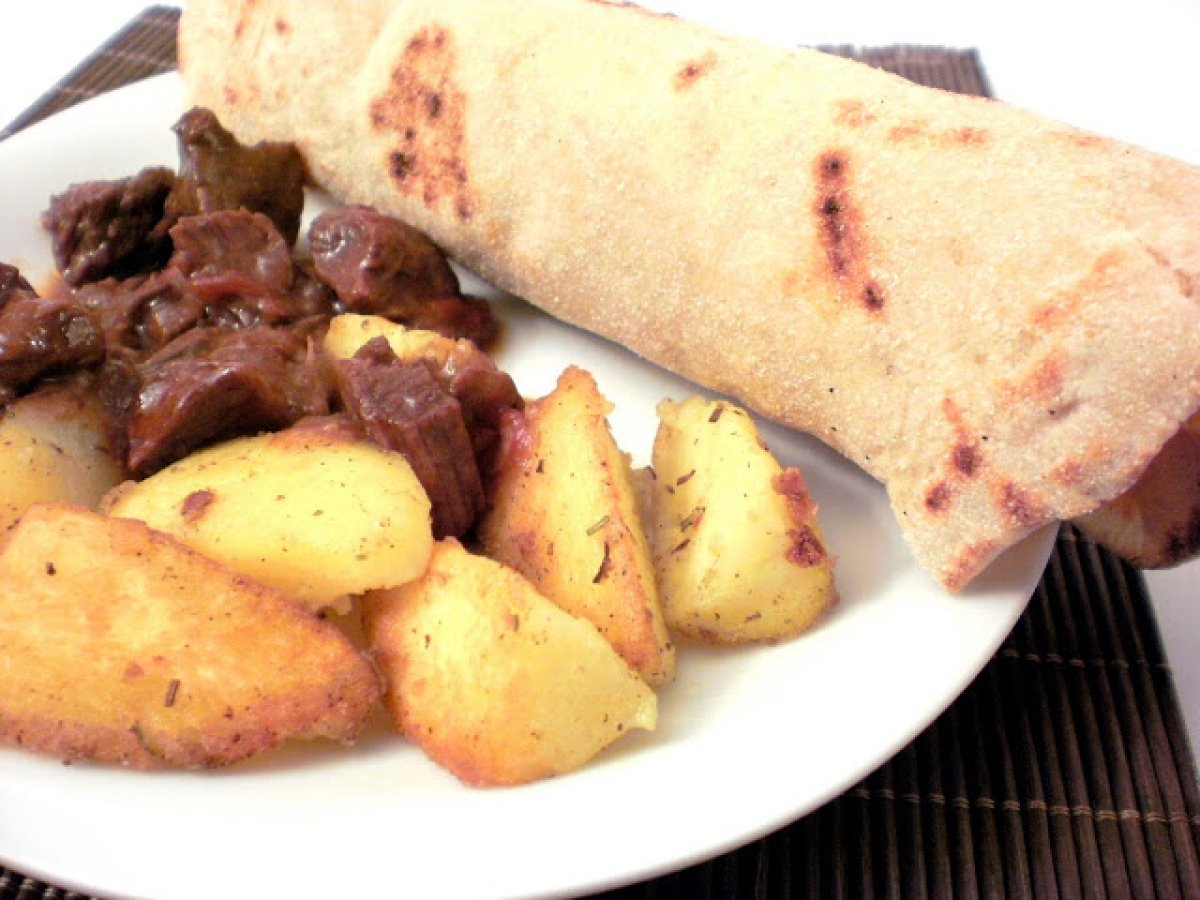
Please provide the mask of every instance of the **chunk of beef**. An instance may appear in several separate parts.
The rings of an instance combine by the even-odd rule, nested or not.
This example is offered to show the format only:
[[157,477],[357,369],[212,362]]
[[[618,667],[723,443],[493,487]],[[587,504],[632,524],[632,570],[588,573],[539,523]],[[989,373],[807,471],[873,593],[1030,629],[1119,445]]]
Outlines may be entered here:
[[370,341],[351,358],[336,362],[337,391],[347,412],[376,444],[404,455],[430,498],[432,509],[432,524],[435,537],[460,536],[470,529],[482,512],[486,502],[481,479],[460,403],[442,387],[424,360],[399,360],[384,337]]
[[486,301],[461,296],[458,280],[440,250],[424,235],[404,223],[364,206],[349,206],[321,214],[310,227],[309,244],[317,274],[332,287],[347,310],[364,314],[379,315],[410,326],[429,329],[453,337],[466,337],[485,347],[494,337],[497,329]]
[[391,311],[403,316],[430,300],[458,294],[459,288],[457,278],[436,246],[422,234],[401,221],[384,215],[369,207],[358,205],[327,211],[314,220],[309,231],[310,250],[318,274],[330,284],[349,310],[360,313],[384,315]]
[[313,314],[329,314],[331,307],[320,308],[320,301],[331,302],[329,295],[316,294],[299,278],[287,243],[268,216],[243,210],[218,212],[181,218],[171,232],[175,248],[169,266],[188,276],[188,289],[201,303],[205,311],[204,323],[231,327],[245,327],[258,324],[285,324]]
[[105,359],[97,371],[95,382],[96,393],[108,418],[106,433],[107,443],[114,457],[126,465],[128,458],[128,421],[137,399],[142,380],[138,355],[125,348],[117,346],[109,348]]
[[424,305],[405,323],[409,327],[432,331],[452,338],[469,340],[480,348],[489,348],[498,337],[499,329],[489,303],[483,298],[461,295],[435,299]]
[[287,291],[292,285],[295,275],[289,245],[269,217],[259,213],[226,210],[181,218],[169,231],[175,248],[168,264],[188,276],[206,276],[233,272],[281,292]]
[[41,298],[13,265],[0,264],[0,392],[7,401],[41,377],[63,372],[73,367],[95,366],[103,359],[104,345],[99,327],[87,311],[69,298]]
[[288,247],[271,221],[261,214],[227,211],[183,218],[170,231],[176,249],[167,267],[153,274],[125,279],[105,279],[76,289],[77,300],[96,315],[108,344],[146,352],[157,350],[190,328],[207,325],[236,328],[265,324],[282,326],[318,315],[328,316],[335,308],[336,299],[327,287],[293,265]]
[[435,372],[435,376],[445,389],[460,402],[478,465],[483,473],[490,470],[500,436],[500,419],[505,410],[523,408],[523,401],[510,375],[498,368],[490,357],[471,342],[460,339]]
[[298,316],[305,317],[318,315],[330,316],[345,312],[345,308],[338,299],[335,292],[317,276],[310,260],[294,257],[295,279],[289,293]]
[[114,181],[96,181],[72,185],[63,193],[52,196],[49,207],[42,215],[42,226],[50,233],[55,263],[68,284],[77,285],[115,275],[127,275],[151,270],[162,265],[170,253],[169,227],[171,223],[165,212],[166,202],[175,182],[175,175],[167,168],[146,168],[134,176]]
[[261,282],[231,270],[204,275],[197,275],[188,280],[188,289],[203,305],[205,323],[224,327],[239,328],[260,324],[283,325],[304,318],[307,311],[296,304],[294,294],[281,292]]
[[209,109],[197,107],[185,113],[174,126],[178,141],[180,160],[179,175],[167,208],[176,217],[227,210],[243,209],[264,214],[271,219],[289,245],[296,242],[304,203],[305,168],[302,157],[292,144],[264,142],[251,146],[242,146]]
[[204,315],[204,307],[200,297],[189,291],[186,277],[176,269],[168,268],[155,273],[123,279],[109,278],[82,286],[75,291],[76,300],[94,315],[99,324],[108,348],[120,347],[143,352],[154,351],[201,322]]
[[9,295],[18,292],[33,292],[34,290],[30,283],[21,275],[17,267],[0,262],[0,309],[7,302]]
[[184,333],[138,367],[138,388],[127,408],[128,468],[135,477],[144,477],[210,442],[239,435],[283,428],[307,416],[327,413],[330,385],[321,357],[315,350],[312,328],[306,323],[286,328],[258,326],[235,330],[201,327]]

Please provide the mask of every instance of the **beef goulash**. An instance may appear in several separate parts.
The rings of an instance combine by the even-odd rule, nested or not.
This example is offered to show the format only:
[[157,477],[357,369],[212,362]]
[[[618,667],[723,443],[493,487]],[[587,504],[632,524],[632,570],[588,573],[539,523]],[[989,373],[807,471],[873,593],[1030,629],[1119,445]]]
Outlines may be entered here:
[[212,107],[240,141],[293,141],[313,178],[340,199],[402,218],[482,277],[565,320],[597,333],[712,390],[727,392],[767,417],[817,435],[885,484],[902,532],[918,561],[950,590],[962,589],[1001,551],[1043,524],[1084,514],[1126,491],[1200,404],[1200,169],[993,102],[919,87],[884,72],[809,50],[777,48],[615,2],[589,0],[375,0],[365,3],[193,0],[184,11],[180,35],[182,74],[193,101]]
[[[462,293],[457,277],[440,250],[414,228],[365,206],[344,206],[316,215],[299,245],[306,175],[302,157],[285,141],[241,145],[206,108],[194,107],[176,122],[180,168],[151,167],[124,178],[73,184],[52,197],[42,217],[61,279],[40,294],[15,266],[0,262],[0,424],[23,437],[6,452],[28,469],[23,488],[0,496],[0,534],[10,527],[61,469],[44,455],[69,444],[79,451],[65,483],[49,490],[54,497],[96,500],[123,476],[141,480],[213,443],[303,424],[353,430],[378,445],[402,452],[420,474],[438,537],[465,534],[483,509],[481,478],[497,448],[501,413],[523,405],[514,383],[484,352],[499,334],[488,302]],[[330,361],[320,349],[332,319],[351,311],[449,341],[444,360],[400,363],[383,347],[347,360]]]

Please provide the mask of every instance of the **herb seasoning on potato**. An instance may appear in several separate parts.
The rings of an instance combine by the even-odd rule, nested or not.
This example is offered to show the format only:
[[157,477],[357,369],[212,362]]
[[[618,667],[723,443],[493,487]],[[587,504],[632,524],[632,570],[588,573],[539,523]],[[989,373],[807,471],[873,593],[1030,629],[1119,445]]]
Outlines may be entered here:
[[484,350],[497,329],[485,301],[463,296],[442,252],[414,229],[362,205],[331,210],[313,222],[307,259],[291,246],[298,228],[297,169],[281,172],[288,197],[225,180],[299,158],[284,144],[240,146],[206,110],[193,110],[180,121],[182,174],[158,167],[123,180],[75,185],[53,199],[45,220],[63,276],[62,296],[41,297],[12,266],[0,266],[0,338],[12,331],[0,369],[0,462],[27,474],[0,485],[0,742],[83,761],[210,768],[234,763],[296,737],[324,736],[351,743],[381,699],[397,731],[468,785],[512,785],[574,771],[631,730],[656,728],[660,690],[677,676],[676,636],[726,641],[777,639],[799,633],[833,600],[832,569],[800,473],[781,469],[757,442],[747,414],[726,404],[664,404],[654,462],[672,488],[643,512],[630,462],[608,427],[612,407],[589,372],[569,365],[549,395],[527,402]]
[[659,404],[660,426],[653,446],[652,477],[644,482],[657,576],[669,628],[700,640],[724,643],[779,640],[802,632],[829,608],[836,598],[832,557],[827,553],[816,518],[816,507],[797,468],[783,469],[761,442],[752,418],[743,410],[727,402],[692,397],[680,403],[665,401]]

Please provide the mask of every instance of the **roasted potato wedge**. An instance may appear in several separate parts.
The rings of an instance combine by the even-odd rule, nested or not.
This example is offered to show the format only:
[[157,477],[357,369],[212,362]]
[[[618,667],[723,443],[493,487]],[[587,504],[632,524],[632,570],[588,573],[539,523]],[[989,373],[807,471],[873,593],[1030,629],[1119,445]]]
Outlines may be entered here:
[[36,502],[66,501],[94,508],[105,493],[125,477],[122,466],[108,450],[103,416],[98,402],[90,393],[72,386],[43,388],[12,403],[0,412],[0,471],[8,475],[0,480],[0,532],[12,525],[29,506]]
[[612,438],[606,416],[612,410],[589,373],[571,366],[563,372],[553,393],[527,404],[523,413],[508,414],[503,424],[501,448],[490,488],[492,506],[477,530],[487,554],[524,574],[541,592],[569,612],[593,622],[620,653],[652,685],[665,684],[675,675],[676,659],[660,605],[649,548],[627,459]]
[[219,766],[240,760],[295,736],[352,740],[381,690],[369,661],[335,628],[280,593],[236,574],[139,522],[110,518],[68,504],[32,506],[8,535],[0,554],[0,742],[76,760],[87,759],[148,767],[162,763],[183,766]]
[[139,483],[126,483],[104,499],[104,510],[114,516],[139,519],[233,569],[260,580],[317,609],[335,604],[346,595],[394,585],[416,577],[424,570],[432,547],[429,500],[405,458],[373,445],[333,419],[303,423],[281,432],[234,440],[194,453]]
[[812,624],[836,600],[832,558],[826,550],[816,516],[816,507],[797,468],[783,469],[760,440],[754,422],[746,412],[730,403],[693,397],[682,402],[664,401],[658,405],[660,424],[653,447],[648,519],[662,601],[669,628],[702,641],[724,643],[777,640],[797,634]]
[[433,331],[413,329],[379,316],[346,313],[335,317],[331,320],[324,342],[324,349],[329,356],[335,359],[346,359],[352,357],[362,346],[375,337],[383,337],[387,339],[394,353],[401,359],[426,359],[438,366],[442,365],[455,350],[458,342]]
[[364,602],[364,629],[386,683],[385,701],[398,728],[432,758],[471,785],[508,785],[522,783],[574,770],[630,729],[655,727],[657,710],[655,694],[590,623],[569,614],[538,593],[522,576],[494,561],[469,553],[451,538],[438,543],[425,576],[405,586],[368,594]]

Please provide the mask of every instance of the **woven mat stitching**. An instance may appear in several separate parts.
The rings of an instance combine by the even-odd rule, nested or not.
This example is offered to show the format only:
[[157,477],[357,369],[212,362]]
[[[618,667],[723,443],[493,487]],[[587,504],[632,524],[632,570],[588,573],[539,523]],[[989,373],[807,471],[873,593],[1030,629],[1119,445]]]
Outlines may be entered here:
[[172,7],[156,6],[149,8],[114,35],[75,67],[31,106],[0,131],[0,141],[37,122],[78,102],[156,74],[162,74],[175,69],[175,30],[180,10]]
[[939,793],[898,792],[894,789],[883,787],[873,788],[860,785],[847,792],[853,797],[866,801],[898,802],[968,809],[974,807],[990,810],[999,809],[1012,812],[1028,811],[1043,812],[1054,815],[1089,818],[1101,821],[1125,820],[1153,824],[1168,824],[1187,823],[1200,825],[1200,814],[1146,812],[1134,808],[1108,809],[1082,805],[1069,806],[1035,799],[1030,800],[997,799],[990,796],[949,796]]

